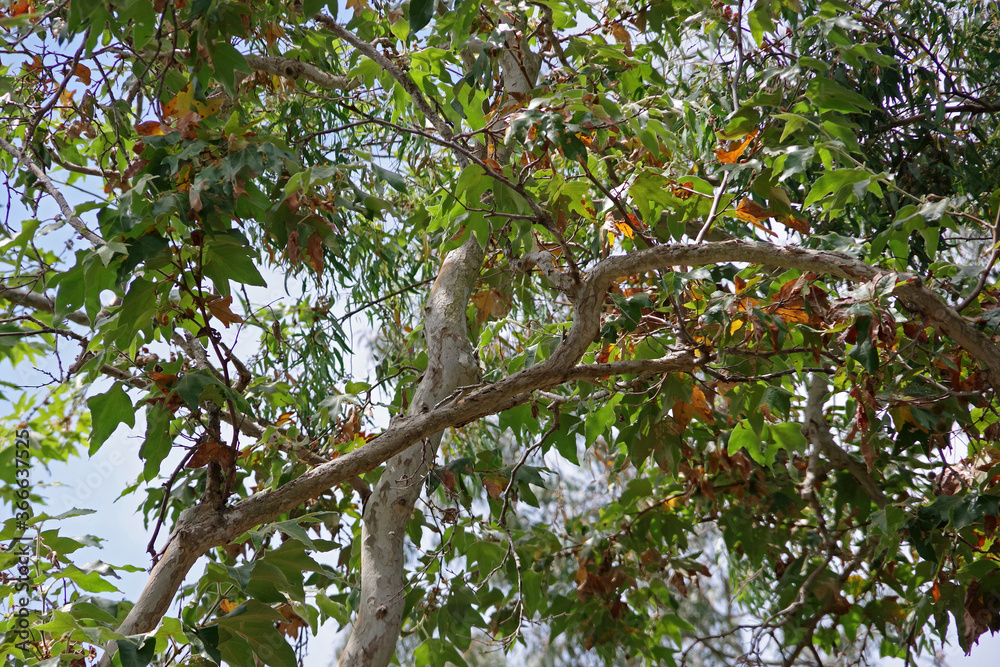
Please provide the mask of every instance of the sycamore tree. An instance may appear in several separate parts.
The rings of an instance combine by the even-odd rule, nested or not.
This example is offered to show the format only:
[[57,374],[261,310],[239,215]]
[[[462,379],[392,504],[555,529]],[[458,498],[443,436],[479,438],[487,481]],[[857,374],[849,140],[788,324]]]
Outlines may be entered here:
[[[1000,289],[993,271],[1000,249],[1000,14],[986,0],[702,0],[348,1],[346,7],[320,0],[2,0],[0,16],[0,164],[6,176],[0,279],[0,351],[6,364],[47,369],[41,388],[4,385],[3,503],[2,651],[11,665],[295,665],[319,626],[345,630],[341,666],[502,662],[498,649],[551,664],[825,664],[933,652],[953,630],[966,650],[1000,626],[1000,448]],[[101,537],[70,538],[52,514],[22,466],[91,455],[130,427],[137,430],[141,478],[114,480],[147,518],[150,561],[136,564],[76,562],[73,552]],[[115,571],[148,567],[148,583],[134,601],[115,592]],[[371,353],[372,369],[351,363],[356,352]],[[368,326],[376,333],[370,344],[350,332]]]

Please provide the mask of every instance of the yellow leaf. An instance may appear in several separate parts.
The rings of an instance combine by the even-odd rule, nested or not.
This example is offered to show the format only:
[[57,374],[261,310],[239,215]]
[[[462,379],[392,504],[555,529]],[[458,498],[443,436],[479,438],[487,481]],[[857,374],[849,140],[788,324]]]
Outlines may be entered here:
[[193,101],[193,108],[201,118],[206,118],[211,116],[218,112],[221,107],[223,102],[222,98],[212,98],[205,102]]
[[192,84],[188,83],[169,101],[163,107],[163,115],[167,117],[179,118],[191,110],[192,103],[194,98],[194,90]]
[[735,319],[731,321],[730,328],[730,335],[734,334],[741,329],[744,324],[743,320],[739,319]]
[[634,233],[632,229],[631,225],[625,222],[620,222],[616,221],[615,226],[624,236],[630,239],[634,238]]

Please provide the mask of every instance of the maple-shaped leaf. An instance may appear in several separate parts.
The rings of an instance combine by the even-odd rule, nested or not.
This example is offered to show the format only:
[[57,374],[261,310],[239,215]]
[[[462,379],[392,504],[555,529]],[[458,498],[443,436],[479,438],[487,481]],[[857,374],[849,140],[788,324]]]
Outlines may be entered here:
[[743,141],[734,141],[729,143],[728,149],[715,149],[714,151],[719,162],[725,164],[732,164],[737,162],[751,142],[756,138],[759,131],[755,130],[747,134]]
[[220,321],[227,328],[232,324],[240,324],[244,322],[242,317],[232,312],[231,307],[233,300],[232,295],[224,297],[216,296],[206,300],[205,304],[211,315]]

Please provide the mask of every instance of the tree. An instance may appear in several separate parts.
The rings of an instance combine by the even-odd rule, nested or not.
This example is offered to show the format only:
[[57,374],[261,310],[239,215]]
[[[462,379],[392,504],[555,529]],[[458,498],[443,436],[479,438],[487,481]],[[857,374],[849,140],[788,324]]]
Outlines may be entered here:
[[[411,0],[408,4],[198,0],[15,0],[2,20],[0,159],[23,219],[7,218],[0,294],[7,303],[0,348],[10,365],[55,358],[52,382],[39,392],[7,386],[8,423],[3,496],[16,512],[0,535],[11,546],[0,558],[27,579],[6,578],[3,650],[16,665],[103,658],[101,664],[295,664],[295,643],[324,623],[351,629],[341,665],[387,665],[403,632],[413,663],[466,664],[482,644],[524,644],[550,660],[673,664],[775,660],[787,665],[884,655],[909,658],[939,646],[952,625],[966,650],[1000,626],[998,419],[1000,292],[992,272],[1000,251],[999,17],[994,3],[920,0],[892,3],[815,0],[482,3]],[[71,554],[87,540],[64,537],[19,465],[96,453],[120,426],[144,423],[142,480],[122,489],[138,496],[151,528],[149,582],[136,601],[113,601],[115,565],[74,563]],[[377,333],[372,375],[352,375],[347,320],[364,315]],[[710,577],[721,577],[732,614],[709,612]],[[291,296],[273,305],[252,289],[284,281]]]

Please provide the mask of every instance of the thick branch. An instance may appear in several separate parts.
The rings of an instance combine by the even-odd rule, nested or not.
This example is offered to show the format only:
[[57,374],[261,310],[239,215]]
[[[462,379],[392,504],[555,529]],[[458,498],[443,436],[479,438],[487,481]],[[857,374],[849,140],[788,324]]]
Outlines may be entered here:
[[[576,365],[598,333],[605,295],[612,281],[620,277],[680,264],[699,266],[731,261],[807,270],[856,282],[868,281],[880,274],[878,270],[856,259],[833,253],[759,243],[733,241],[696,245],[666,245],[601,261],[582,281],[573,326],[548,360],[423,412],[395,419],[386,431],[357,450],[315,468],[275,490],[258,494],[219,512],[215,521],[181,519],[170,542],[192,539],[204,549],[226,543],[247,530],[271,520],[353,476],[369,471],[408,447],[447,428],[462,425],[526,402],[535,392],[582,376]],[[899,275],[895,293],[984,364],[993,387],[1000,387],[1000,350],[912,276]],[[152,630],[168,607],[176,586],[171,593],[143,594],[128,616],[124,629],[134,633]],[[179,584],[186,573],[165,572],[164,558],[151,575]],[[680,364],[688,351],[669,356]]]

